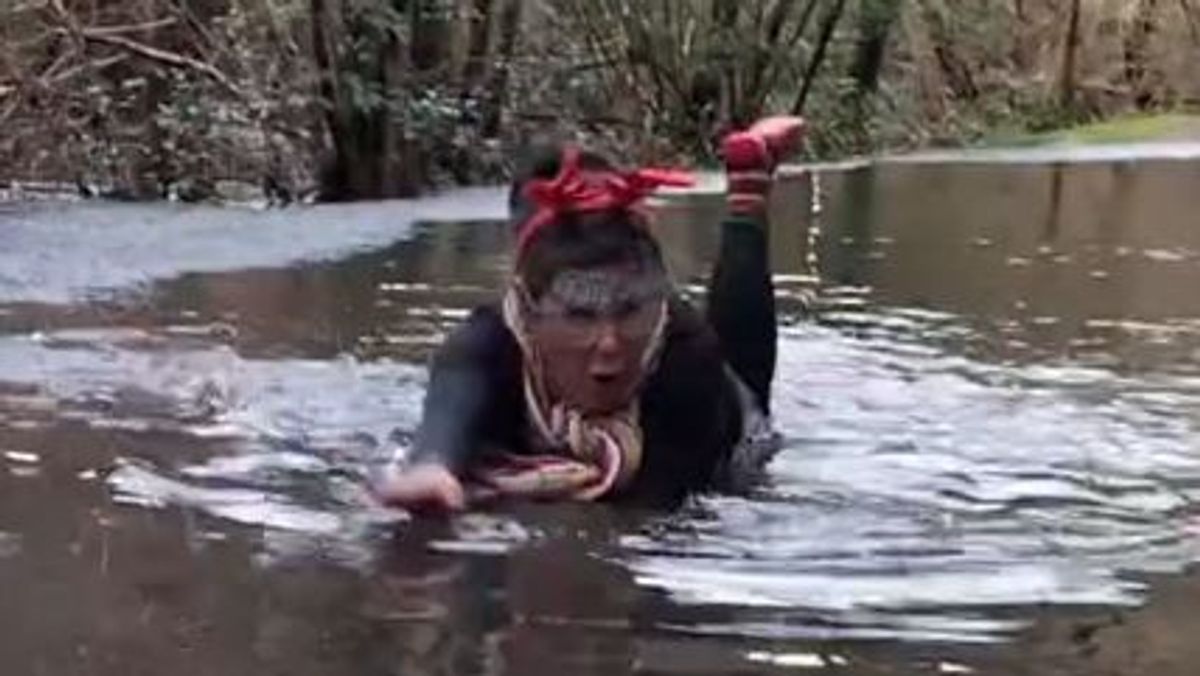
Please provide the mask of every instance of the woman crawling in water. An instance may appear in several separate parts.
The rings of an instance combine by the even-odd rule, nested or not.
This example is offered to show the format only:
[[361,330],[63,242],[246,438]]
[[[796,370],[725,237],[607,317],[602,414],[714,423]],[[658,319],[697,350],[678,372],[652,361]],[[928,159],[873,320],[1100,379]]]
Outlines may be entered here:
[[775,167],[797,145],[805,127],[800,118],[775,116],[724,138],[721,149],[728,180],[728,214],[721,227],[721,244],[703,315],[674,291],[642,203],[659,186],[689,184],[687,175],[653,170],[622,172],[600,157],[567,146],[542,157],[514,184],[512,206],[517,235],[513,270],[502,303],[478,308],[448,339],[434,358],[422,421],[413,447],[403,466],[392,467],[376,488],[378,499],[391,506],[445,512],[499,496],[573,500],[615,500],[668,505],[695,491],[735,488],[756,475],[778,446],[768,421],[776,348],[776,319],[768,256],[767,200]]

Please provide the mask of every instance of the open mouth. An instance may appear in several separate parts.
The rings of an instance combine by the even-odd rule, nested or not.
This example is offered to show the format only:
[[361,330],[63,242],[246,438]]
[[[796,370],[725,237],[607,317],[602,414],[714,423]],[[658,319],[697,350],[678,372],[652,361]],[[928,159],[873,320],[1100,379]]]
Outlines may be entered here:
[[593,381],[602,386],[608,386],[614,383],[618,380],[619,374],[617,373],[593,373],[592,375]]

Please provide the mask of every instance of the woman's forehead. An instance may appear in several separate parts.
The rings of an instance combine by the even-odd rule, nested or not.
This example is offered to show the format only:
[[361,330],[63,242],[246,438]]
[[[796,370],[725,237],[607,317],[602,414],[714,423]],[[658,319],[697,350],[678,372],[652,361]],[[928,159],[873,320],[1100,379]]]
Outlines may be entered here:
[[572,305],[588,306],[647,299],[663,293],[667,289],[666,277],[662,271],[632,264],[620,264],[583,268],[568,268],[555,275],[547,291],[549,295],[562,302]]

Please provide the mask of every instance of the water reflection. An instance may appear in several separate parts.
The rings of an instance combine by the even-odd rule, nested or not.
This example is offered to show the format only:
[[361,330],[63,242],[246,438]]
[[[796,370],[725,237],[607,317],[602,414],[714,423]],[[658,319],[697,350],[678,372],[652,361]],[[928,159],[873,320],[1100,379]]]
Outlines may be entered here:
[[[1040,603],[1135,605],[1145,592],[1128,571],[1173,571],[1196,558],[1193,509],[1200,492],[1200,459],[1195,452],[1200,346],[1200,235],[1183,200],[1200,176],[1199,165],[1146,163],[1074,166],[874,166],[822,176],[823,210],[813,215],[813,183],[793,177],[776,198],[772,251],[783,323],[775,407],[788,444],[767,483],[750,496],[705,498],[674,515],[553,506],[468,515],[446,523],[416,522],[371,508],[361,489],[373,466],[405,446],[415,428],[429,352],[471,307],[493,297],[506,266],[506,226],[486,219],[420,224],[397,240],[331,261],[182,275],[94,304],[61,304],[34,297],[0,306],[1,568],[20,608],[68,607],[80,596],[80,612],[30,625],[17,644],[0,643],[17,665],[45,664],[68,671],[115,654],[122,668],[188,662],[171,653],[182,635],[216,668],[288,664],[290,673],[628,673],[639,670],[719,673],[813,665],[870,671],[870,656],[854,639],[971,642],[999,640],[1021,626],[1022,608]],[[715,250],[720,197],[701,194],[670,202],[658,227],[680,282],[694,290]],[[385,204],[358,214],[383,223],[396,207]],[[71,593],[37,582],[50,567]]]

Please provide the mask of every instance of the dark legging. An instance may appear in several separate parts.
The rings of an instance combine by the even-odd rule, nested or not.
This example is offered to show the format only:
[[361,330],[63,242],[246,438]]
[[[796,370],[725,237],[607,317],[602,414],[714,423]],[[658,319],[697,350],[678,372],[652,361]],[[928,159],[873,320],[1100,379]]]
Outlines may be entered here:
[[774,294],[769,264],[767,223],[765,219],[747,216],[731,216],[722,223],[720,252],[709,285],[707,312],[708,320],[718,336],[723,354],[728,364],[753,393],[763,412],[770,413],[770,390],[775,368],[777,331]]

